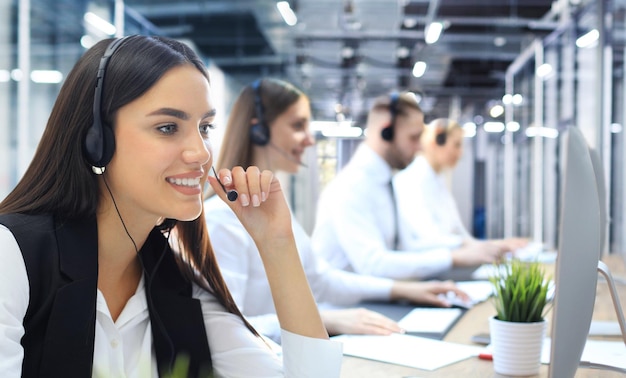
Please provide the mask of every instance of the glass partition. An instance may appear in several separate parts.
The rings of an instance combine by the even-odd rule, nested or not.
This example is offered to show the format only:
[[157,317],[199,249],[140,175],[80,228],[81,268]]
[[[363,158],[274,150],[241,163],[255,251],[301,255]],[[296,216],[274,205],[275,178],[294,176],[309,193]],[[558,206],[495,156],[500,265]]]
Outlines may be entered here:
[[[607,55],[599,52],[601,44],[591,42],[587,44],[580,43],[581,37],[598,28],[599,20],[596,4],[592,3],[573,13],[571,18],[563,21],[560,28],[547,37],[528,47],[510,67],[507,73],[507,95],[516,96],[519,101],[506,105],[506,125],[515,124],[519,131],[507,131],[505,137],[505,236],[528,236],[554,249],[558,244],[559,200],[561,174],[560,169],[561,152],[559,134],[569,126],[580,128],[589,144],[595,148],[602,134],[602,127],[606,114],[602,107],[611,102],[610,96],[601,96],[603,90],[611,87],[598,77],[610,77],[610,72],[602,64]],[[603,154],[611,154],[610,150],[605,148]]]

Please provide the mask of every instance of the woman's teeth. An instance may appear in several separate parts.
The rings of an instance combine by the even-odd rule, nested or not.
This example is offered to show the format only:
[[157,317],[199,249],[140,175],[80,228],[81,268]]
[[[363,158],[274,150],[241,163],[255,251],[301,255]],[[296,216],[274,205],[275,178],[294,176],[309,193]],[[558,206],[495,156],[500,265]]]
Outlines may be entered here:
[[175,185],[182,186],[194,187],[199,185],[200,183],[200,178],[171,178],[167,178],[167,181]]

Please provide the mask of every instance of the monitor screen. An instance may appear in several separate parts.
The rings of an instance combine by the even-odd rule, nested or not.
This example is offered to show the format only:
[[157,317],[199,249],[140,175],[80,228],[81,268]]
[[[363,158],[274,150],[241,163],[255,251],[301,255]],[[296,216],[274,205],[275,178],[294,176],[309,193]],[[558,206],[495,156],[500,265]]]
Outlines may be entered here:
[[552,340],[549,373],[549,377],[573,377],[578,368],[589,330],[594,307],[598,274],[597,269],[601,251],[601,213],[597,182],[588,146],[580,130],[575,127],[569,127],[563,136],[563,178],[561,192],[559,243],[554,281],[555,289],[551,336]]

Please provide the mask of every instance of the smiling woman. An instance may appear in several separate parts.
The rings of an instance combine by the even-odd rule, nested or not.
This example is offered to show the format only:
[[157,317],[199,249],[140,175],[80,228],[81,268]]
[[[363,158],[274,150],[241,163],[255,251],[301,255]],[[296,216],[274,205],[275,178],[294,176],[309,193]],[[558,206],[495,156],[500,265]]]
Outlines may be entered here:
[[[221,376],[339,376],[342,346],[329,341],[300,263],[291,228],[289,210],[278,181],[271,172],[237,167],[219,170],[219,180],[208,175],[212,160],[208,134],[215,114],[208,75],[198,56],[187,45],[167,38],[151,36],[133,36],[99,42],[82,56],[64,82],[32,163],[13,191],[0,204],[0,295],[0,349],[0,375],[29,377],[50,376],[85,377],[155,377],[169,375],[177,358],[189,361],[189,378],[214,374]],[[283,362],[264,344],[237,308],[221,276],[205,225],[201,191],[207,179],[223,201],[227,198],[219,182],[228,190],[238,189],[241,199],[226,202],[262,250],[281,253],[265,253],[285,338]],[[260,198],[251,207],[246,198]]]

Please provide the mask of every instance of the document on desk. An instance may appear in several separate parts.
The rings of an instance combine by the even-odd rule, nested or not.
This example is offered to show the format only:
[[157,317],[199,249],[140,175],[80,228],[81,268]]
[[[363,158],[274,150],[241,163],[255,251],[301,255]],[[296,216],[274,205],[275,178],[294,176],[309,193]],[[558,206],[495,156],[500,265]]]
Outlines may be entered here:
[[[626,369],[626,347],[623,341],[595,340],[587,339],[581,358],[581,362],[587,362],[615,367],[617,368]],[[542,347],[542,351],[541,362],[544,364],[549,364],[550,360],[551,338],[545,338]]]
[[462,314],[464,312],[459,308],[414,308],[397,323],[406,331],[412,333],[440,333],[445,334],[449,328],[453,325]]
[[357,335],[342,335],[331,338],[343,343],[343,353],[346,355],[390,363],[431,371],[439,368],[477,355],[483,351],[485,347],[480,347],[447,342],[415,336],[398,334],[393,334],[389,336]]

